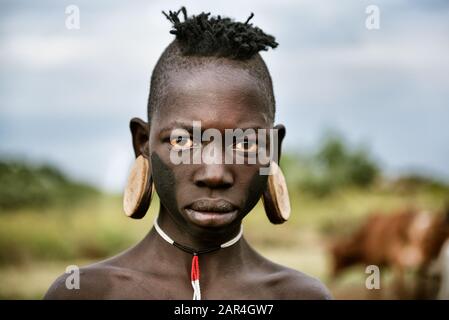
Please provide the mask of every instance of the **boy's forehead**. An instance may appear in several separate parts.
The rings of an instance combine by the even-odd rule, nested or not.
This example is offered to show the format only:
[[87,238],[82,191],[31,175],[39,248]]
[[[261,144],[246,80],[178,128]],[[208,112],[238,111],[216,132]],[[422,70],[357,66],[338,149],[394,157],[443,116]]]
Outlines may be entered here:
[[185,95],[201,97],[220,93],[224,96],[227,95],[231,98],[238,94],[243,98],[252,96],[263,101],[266,99],[260,79],[258,79],[247,70],[227,64],[215,64],[211,63],[201,67],[195,67],[187,69],[182,69],[175,72],[169,72],[167,84],[167,93],[171,96],[176,96],[180,99],[179,95]]
[[208,121],[217,120],[231,123],[235,125],[242,123],[251,122],[256,123],[260,126],[267,126],[269,122],[269,100],[262,87],[259,80],[244,70],[236,68],[231,68],[224,66],[212,67],[189,70],[183,70],[170,74],[165,90],[165,94],[157,111],[152,119],[158,118],[158,122],[168,123],[179,120],[191,120]]

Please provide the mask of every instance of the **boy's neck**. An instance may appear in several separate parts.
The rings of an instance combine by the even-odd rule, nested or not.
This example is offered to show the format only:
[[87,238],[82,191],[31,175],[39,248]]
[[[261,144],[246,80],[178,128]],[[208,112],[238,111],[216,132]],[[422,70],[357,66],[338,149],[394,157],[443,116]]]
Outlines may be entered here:
[[191,227],[184,224],[184,222],[176,221],[167,211],[163,206],[161,206],[157,220],[157,222],[162,231],[168,235],[174,241],[190,248],[198,250],[218,247],[222,244],[229,241],[238,235],[241,228],[241,224],[234,225],[224,229],[206,229]]
[[[139,246],[147,261],[166,261],[170,264],[161,263],[162,268],[170,268],[170,270],[165,270],[170,274],[185,274],[189,278],[193,255],[185,252],[164,240],[153,227]],[[216,251],[199,255],[199,261],[202,277],[205,280],[223,276],[223,272],[230,270],[242,270],[245,261],[248,262],[248,258],[252,251],[243,237],[234,244],[226,248],[222,248]],[[185,231],[180,230],[177,224],[164,212],[160,212],[158,223],[160,227],[170,238],[178,243],[193,249],[207,249],[219,246],[235,237],[240,232],[240,226],[235,230],[230,231],[214,239],[208,233],[205,237],[206,241],[202,241],[201,234],[191,235]],[[155,268],[155,265],[151,263]]]

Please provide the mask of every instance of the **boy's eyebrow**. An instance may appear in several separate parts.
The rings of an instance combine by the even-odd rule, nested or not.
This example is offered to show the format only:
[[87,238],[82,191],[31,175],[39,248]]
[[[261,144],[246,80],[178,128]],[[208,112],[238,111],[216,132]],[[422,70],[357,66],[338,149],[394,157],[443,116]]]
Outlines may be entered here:
[[170,131],[170,132],[175,129],[178,128],[184,129],[190,133],[193,133],[193,129],[192,122],[189,123],[180,121],[174,121],[167,126],[161,129],[160,131],[161,135],[163,132]]
[[[168,125],[160,130],[160,134],[162,134],[167,131],[171,132],[173,130],[177,128],[180,128],[185,130],[192,134],[193,132],[193,122],[173,121]],[[245,126],[233,128],[227,128],[233,130],[240,129],[244,131],[248,129],[252,129],[256,130],[263,129],[267,129],[262,126],[258,125],[247,125]],[[208,128],[201,127],[201,131],[203,131],[207,129]]]

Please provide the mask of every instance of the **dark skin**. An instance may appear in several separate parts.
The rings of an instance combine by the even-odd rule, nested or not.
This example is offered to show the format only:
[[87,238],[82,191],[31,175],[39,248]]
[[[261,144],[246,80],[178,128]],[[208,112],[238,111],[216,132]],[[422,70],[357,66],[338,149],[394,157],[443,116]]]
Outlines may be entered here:
[[[172,164],[168,155],[172,147],[166,129],[177,129],[180,123],[192,126],[192,121],[201,121],[202,129],[215,128],[223,132],[228,128],[273,128],[268,113],[267,99],[257,84],[257,80],[235,66],[212,63],[194,73],[187,71],[170,74],[169,95],[153,114],[150,124],[138,119],[132,119],[131,126],[135,156],[142,155],[148,159],[157,192],[161,200],[158,224],[175,241],[193,248],[207,248],[219,245],[231,239],[238,233],[242,220],[258,202],[266,185],[266,176],[259,175],[260,164]],[[80,269],[80,290],[67,290],[65,284],[66,274],[55,281],[46,294],[45,299],[192,299],[193,292],[190,282],[191,255],[182,251],[163,240],[153,228],[140,243],[115,257]],[[326,288],[317,280],[302,273],[276,264],[259,255],[243,238],[232,246],[200,257],[202,299],[329,299],[330,295]],[[184,209],[196,199],[223,199],[231,203],[237,208],[237,212],[224,219],[198,220]],[[285,137],[285,127],[278,124],[279,142]]]

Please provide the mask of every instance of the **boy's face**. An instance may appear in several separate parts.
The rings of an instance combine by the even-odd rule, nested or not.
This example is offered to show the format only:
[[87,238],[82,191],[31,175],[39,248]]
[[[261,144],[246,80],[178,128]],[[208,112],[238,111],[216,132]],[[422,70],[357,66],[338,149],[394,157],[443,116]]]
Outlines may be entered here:
[[[206,68],[182,71],[170,75],[168,90],[158,109],[154,111],[150,124],[148,150],[153,180],[162,204],[168,210],[175,221],[193,229],[214,227],[218,228],[238,224],[259,200],[266,185],[267,176],[259,174],[259,169],[267,164],[248,164],[247,151],[255,151],[254,143],[237,142],[225,150],[225,129],[255,129],[272,129],[272,123],[268,116],[268,100],[258,85],[258,81],[241,69],[224,65],[213,65]],[[202,131],[212,128],[218,130],[222,135],[222,148],[213,148],[218,146],[212,138],[210,142],[195,141],[191,135],[173,139],[173,133],[183,129],[191,132],[193,121],[199,121]],[[176,150],[190,151],[190,161],[198,150],[199,145],[203,146],[202,153],[207,152],[214,161],[174,164],[170,154]],[[243,156],[245,164],[225,163],[225,152],[232,152],[234,158]],[[285,127],[277,126],[279,134],[279,147],[285,134]],[[139,143],[145,144],[145,139],[140,139]],[[143,153],[147,152],[147,148],[141,147]],[[136,134],[133,134],[136,147]]]

